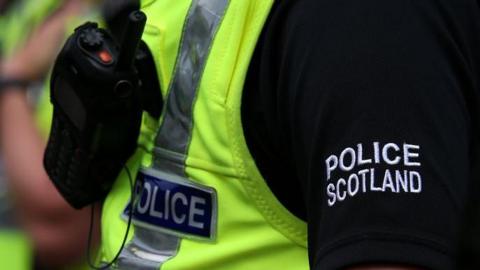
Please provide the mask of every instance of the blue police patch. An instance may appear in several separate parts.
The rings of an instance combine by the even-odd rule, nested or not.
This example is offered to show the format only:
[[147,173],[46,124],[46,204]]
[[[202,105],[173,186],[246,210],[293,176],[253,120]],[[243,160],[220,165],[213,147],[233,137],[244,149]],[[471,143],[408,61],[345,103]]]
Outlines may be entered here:
[[[174,175],[168,174],[152,169],[143,169],[138,172],[137,179],[138,184],[137,193],[137,200],[133,214],[132,221],[135,225],[156,230],[181,237],[188,238],[194,238],[202,240],[214,240],[216,235],[217,204],[216,191],[210,187],[202,186],[187,179]],[[128,204],[121,216],[128,218],[130,206]]]

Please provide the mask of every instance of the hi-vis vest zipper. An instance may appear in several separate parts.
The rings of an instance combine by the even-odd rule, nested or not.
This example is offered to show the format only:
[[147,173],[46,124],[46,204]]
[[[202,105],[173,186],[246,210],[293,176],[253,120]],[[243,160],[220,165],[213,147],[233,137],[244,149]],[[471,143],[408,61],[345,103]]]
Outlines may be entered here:
[[[243,87],[248,67],[259,36],[273,4],[273,0],[143,0],[142,7],[148,18],[143,38],[154,56],[165,102],[161,119],[158,123],[145,114],[138,149],[127,165],[132,172],[136,172],[140,187],[133,217],[134,229],[114,268],[150,270],[223,269],[233,270],[258,269],[308,269],[306,241],[306,224],[287,211],[276,199],[261,176],[248,150],[243,133],[240,110]],[[130,190],[127,174],[123,170],[104,204],[102,219],[102,236],[101,257],[103,261],[110,261],[119,249],[126,227]]]

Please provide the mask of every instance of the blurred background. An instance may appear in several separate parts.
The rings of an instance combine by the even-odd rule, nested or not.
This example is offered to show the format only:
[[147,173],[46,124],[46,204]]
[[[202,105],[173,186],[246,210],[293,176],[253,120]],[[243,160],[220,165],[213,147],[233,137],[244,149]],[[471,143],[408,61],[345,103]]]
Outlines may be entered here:
[[99,241],[100,204],[93,211],[89,208],[78,210],[71,208],[58,193],[43,169],[43,153],[49,133],[52,111],[49,99],[49,75],[56,56],[66,39],[73,31],[75,27],[87,21],[95,21],[114,32],[122,31],[122,17],[138,5],[138,1],[122,0],[105,1],[97,0],[0,0],[0,243],[0,269],[19,270],[42,269],[89,269],[86,258],[87,242],[92,214],[95,218],[94,228],[92,232],[92,256],[95,260],[95,250]]

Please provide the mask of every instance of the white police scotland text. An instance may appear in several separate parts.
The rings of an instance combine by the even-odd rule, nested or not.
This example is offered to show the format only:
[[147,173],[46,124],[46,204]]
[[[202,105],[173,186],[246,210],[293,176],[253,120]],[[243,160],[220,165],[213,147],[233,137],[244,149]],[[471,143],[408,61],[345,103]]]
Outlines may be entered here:
[[357,195],[372,192],[407,193],[422,193],[422,178],[419,168],[421,167],[420,156],[420,145],[404,143],[403,144],[374,142],[366,145],[360,143],[351,147],[347,147],[337,154],[332,154],[325,159],[326,173],[326,180],[327,184],[326,188],[327,202],[330,207]]

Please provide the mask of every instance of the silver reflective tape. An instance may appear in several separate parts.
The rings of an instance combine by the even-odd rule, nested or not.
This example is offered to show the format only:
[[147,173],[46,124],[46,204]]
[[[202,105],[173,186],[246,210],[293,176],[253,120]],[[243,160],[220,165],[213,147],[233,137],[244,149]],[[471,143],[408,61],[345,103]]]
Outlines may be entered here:
[[[193,0],[188,13],[184,28],[183,34],[173,78],[170,85],[168,97],[165,106],[163,122],[158,132],[155,144],[153,168],[165,172],[185,177],[185,163],[193,122],[193,106],[197,91],[214,37],[230,0]],[[180,244],[180,238],[153,230],[135,226],[135,233],[133,238],[122,252],[114,268],[122,270],[130,269],[135,270],[156,270],[161,269],[162,264],[176,255]]]
[[176,255],[179,247],[179,239],[178,237],[160,233],[156,233],[148,229],[139,227],[135,227],[135,234],[133,239],[122,252],[118,259],[114,269],[125,270],[145,270],[160,269],[161,265],[169,259]]
[[[164,118],[161,126],[157,135],[154,159],[154,167],[173,173],[184,175],[184,165],[187,151],[191,135],[192,125],[193,105],[199,85],[212,43],[214,37],[228,4],[228,0],[198,0],[193,1],[185,27],[183,39],[179,51],[175,73],[170,86],[169,96],[165,105]],[[175,153],[176,156],[181,155],[181,160],[174,162],[182,166],[172,166],[170,157],[165,162],[165,151]]]

